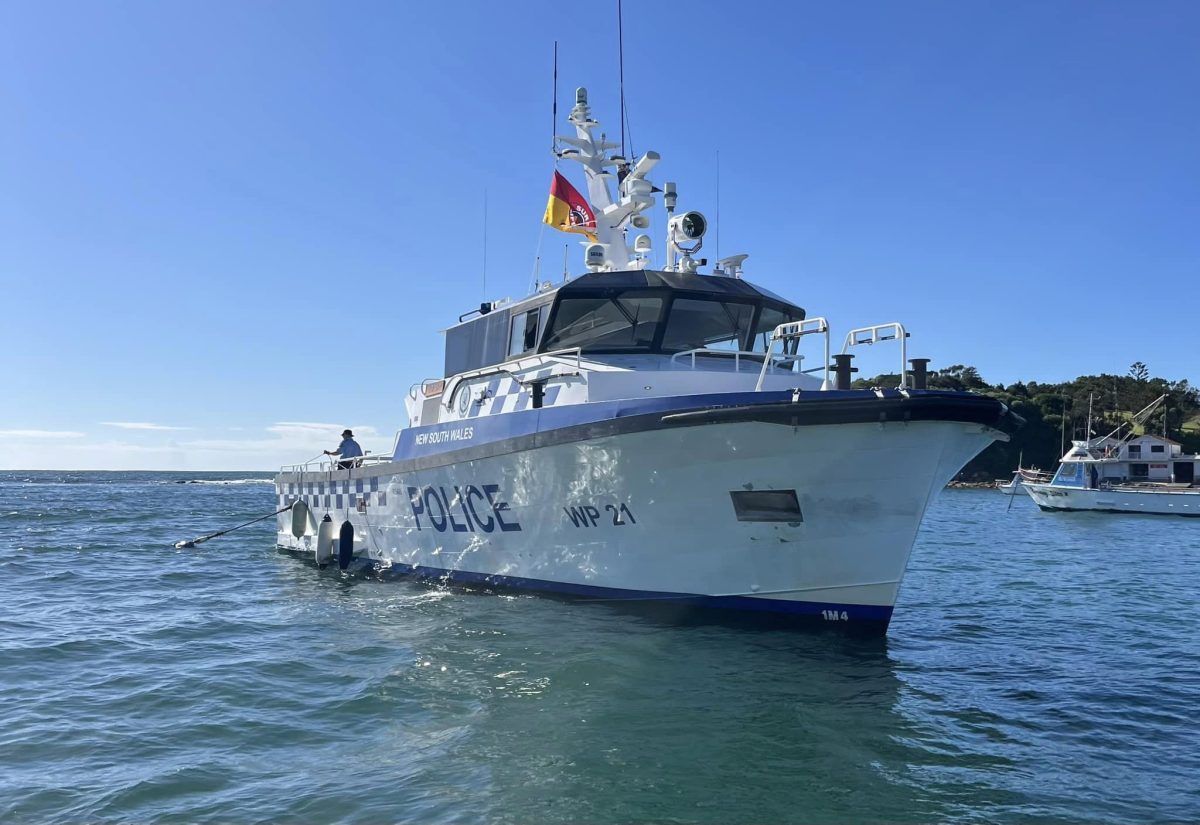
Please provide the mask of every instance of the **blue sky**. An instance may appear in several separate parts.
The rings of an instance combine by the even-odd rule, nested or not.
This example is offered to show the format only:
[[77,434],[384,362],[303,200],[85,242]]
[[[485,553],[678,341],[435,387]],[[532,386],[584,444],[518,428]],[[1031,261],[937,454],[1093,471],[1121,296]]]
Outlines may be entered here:
[[[353,426],[368,449],[386,451],[404,418],[402,399],[410,383],[441,373],[441,329],[483,298],[520,297],[528,290],[551,171],[551,54],[558,40],[560,134],[575,85],[589,86],[595,114],[618,136],[616,4],[456,3],[0,3],[0,369],[0,467],[266,469],[334,447],[341,427]],[[663,153],[654,180],[678,180],[681,206],[716,215],[716,160],[720,157],[720,253],[748,252],[747,277],[830,319],[837,330],[898,319],[913,331],[909,354],[977,366],[989,381],[1059,380],[1145,361],[1156,375],[1200,381],[1200,3],[1180,2],[649,3],[625,3],[625,79],[633,149]],[[560,272],[564,242],[578,273],[581,252],[572,238],[548,230],[543,241],[543,278]],[[866,373],[891,367],[893,353],[878,352],[860,364]],[[489,203],[484,289],[483,201]],[[661,248],[660,212],[651,233]]]

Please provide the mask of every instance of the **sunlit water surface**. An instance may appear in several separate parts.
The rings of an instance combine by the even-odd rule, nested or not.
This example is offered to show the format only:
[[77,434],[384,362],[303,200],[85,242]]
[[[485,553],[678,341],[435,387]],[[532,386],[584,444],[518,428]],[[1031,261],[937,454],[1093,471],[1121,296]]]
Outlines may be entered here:
[[873,643],[834,635],[668,624],[593,604],[454,592],[317,568],[274,551],[271,521],[181,552],[171,542],[239,523],[274,508],[273,490],[266,482],[179,484],[181,480],[233,481],[245,476],[209,474],[4,473],[0,479],[0,822],[536,822],[1169,821],[1200,820],[1200,520],[1091,514],[1054,515],[986,491],[946,491],[925,519],[888,639]]

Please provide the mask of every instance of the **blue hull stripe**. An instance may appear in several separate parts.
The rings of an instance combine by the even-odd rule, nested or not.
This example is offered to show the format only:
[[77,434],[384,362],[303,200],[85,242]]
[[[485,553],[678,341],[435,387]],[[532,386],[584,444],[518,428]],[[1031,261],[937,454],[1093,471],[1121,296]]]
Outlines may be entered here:
[[463,571],[456,571],[394,563],[385,571],[392,574],[459,584],[483,586],[533,593],[551,594],[598,602],[675,604],[687,606],[767,614],[823,619],[825,612],[835,612],[839,618],[845,612],[847,622],[888,623],[894,610],[891,606],[832,603],[734,596],[717,596],[623,589]]
[[[521,410],[503,414],[471,417],[460,420],[405,429],[401,433],[394,457],[397,461],[440,453],[552,430],[627,417],[656,413],[665,413],[713,405],[778,402],[792,399],[792,392],[730,393],[665,397],[576,404]],[[850,394],[830,392],[821,394],[830,396]]]
[[[777,415],[791,416],[794,427],[802,416],[813,423],[867,423],[881,420],[880,415],[891,408],[899,421],[936,405],[946,417],[937,420],[987,421],[997,424],[1007,416],[1019,422],[1002,403],[971,394],[937,391],[911,391],[906,396],[894,390],[884,390],[881,397],[871,390],[826,391],[802,393],[797,401],[790,391],[716,393],[583,403],[470,417],[456,421],[402,429],[393,457],[396,462],[417,460],[509,442],[600,425],[612,430],[633,429],[660,426],[665,417],[687,412],[694,422],[678,421],[671,426],[710,423],[732,416],[753,417],[756,410],[775,410]],[[820,411],[834,411],[850,405],[842,414],[825,421]],[[964,412],[964,405],[974,409]]]
[[1168,516],[1200,518],[1200,513],[1167,512],[1159,511],[1151,511],[1131,508],[1127,509],[1077,508],[1061,507],[1057,506],[1051,507],[1038,504],[1039,508],[1046,512],[1088,512],[1122,514],[1127,515]]

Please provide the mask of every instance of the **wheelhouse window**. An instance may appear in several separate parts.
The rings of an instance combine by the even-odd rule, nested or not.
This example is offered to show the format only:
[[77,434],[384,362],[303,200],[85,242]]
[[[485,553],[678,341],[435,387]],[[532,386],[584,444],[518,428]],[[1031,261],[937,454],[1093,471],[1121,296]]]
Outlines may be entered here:
[[569,292],[560,295],[546,323],[539,348],[541,352],[578,347],[591,353],[677,353],[702,349],[716,352],[765,351],[770,332],[779,324],[803,318],[803,311],[768,299],[756,299],[751,296],[706,293],[699,289],[687,291],[650,287],[614,287],[602,290]]
[[[754,327],[750,350],[756,352],[766,352],[769,348],[771,335],[775,328],[781,324],[801,320],[798,316],[768,306],[763,308],[758,320]],[[794,340],[790,342],[793,355],[799,342]]]
[[663,307],[663,297],[630,290],[612,295],[596,296],[564,297],[560,300],[551,326],[547,331],[543,350],[565,349],[579,346],[594,350],[645,350],[652,345]]
[[1082,464],[1078,462],[1069,462],[1061,464],[1054,481],[1057,483],[1079,483],[1082,479]]
[[514,314],[511,321],[508,356],[514,356],[533,350],[537,345],[539,332],[544,326],[549,305],[543,305],[522,313]]
[[734,352],[742,350],[750,329],[755,307],[750,303],[684,298],[675,298],[671,305],[661,346],[663,352],[681,352],[694,349],[708,349]]

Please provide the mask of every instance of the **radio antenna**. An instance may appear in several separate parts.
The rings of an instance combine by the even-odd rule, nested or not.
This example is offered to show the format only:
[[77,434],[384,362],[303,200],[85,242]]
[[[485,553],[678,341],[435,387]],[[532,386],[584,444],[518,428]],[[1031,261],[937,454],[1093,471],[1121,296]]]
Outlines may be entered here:
[[[557,50],[558,43],[554,40],[552,71],[552,153],[554,157],[554,167],[557,171],[559,160],[557,146]],[[546,225],[543,220],[540,227],[530,285],[530,295],[537,290],[540,274],[540,262],[543,239]]]
[[481,301],[487,301],[487,246],[488,202],[488,196],[486,186],[483,195],[483,256],[482,279],[483,293]]
[[719,263],[720,259],[719,251],[720,249],[719,237],[720,217],[720,154],[719,149],[716,152],[716,202],[714,226],[716,259]]
[[623,28],[622,5],[621,0],[618,0],[618,31],[619,53],[619,88],[621,131],[621,149],[622,157],[629,158],[625,153],[625,139],[627,116],[625,101],[623,78]]
[[557,138],[556,138],[557,124],[557,41],[554,41],[553,58],[553,69],[552,76],[553,90],[552,113],[552,152],[556,152],[557,148]]

